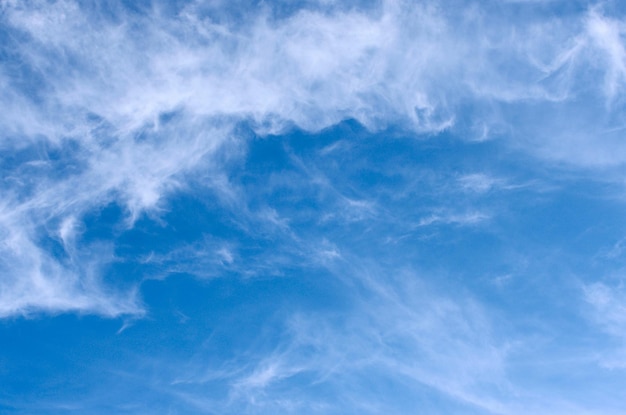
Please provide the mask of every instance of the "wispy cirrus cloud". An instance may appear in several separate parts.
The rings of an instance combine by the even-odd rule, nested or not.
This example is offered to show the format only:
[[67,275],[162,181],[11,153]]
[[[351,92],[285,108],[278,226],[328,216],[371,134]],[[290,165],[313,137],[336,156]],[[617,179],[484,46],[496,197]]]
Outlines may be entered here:
[[[341,309],[312,312],[295,312],[297,307],[290,309],[280,339],[267,345],[265,335],[255,340],[255,346],[264,345],[261,351],[251,347],[231,359],[207,364],[212,359],[200,349],[186,365],[166,369],[174,380],[158,387],[179,405],[206,412],[263,414],[278,411],[289,413],[342,413],[356,411],[363,413],[403,413],[407,407],[419,406],[423,410],[453,410],[479,414],[541,414],[548,409],[553,413],[591,414],[601,406],[595,401],[589,403],[586,391],[574,396],[539,377],[534,386],[520,378],[520,369],[532,373],[545,365],[542,357],[533,355],[542,340],[521,336],[516,338],[509,335],[513,327],[503,328],[504,315],[499,316],[466,293],[444,294],[410,271],[379,269],[376,264],[359,265],[361,260],[344,255],[336,257],[326,265],[331,272],[344,274],[339,278],[350,286]],[[610,413],[619,413],[612,402],[607,402],[603,409]],[[222,396],[214,395],[216,389],[226,391]],[[553,370],[558,371],[559,362],[552,362]]]
[[[289,413],[336,413],[358,410],[364,413],[400,413],[407,403],[405,392],[414,397],[414,405],[434,390],[450,408],[464,408],[474,413],[516,413],[504,397],[515,392],[506,378],[506,361],[509,345],[497,336],[484,309],[469,298],[448,297],[437,294],[415,275],[400,271],[393,279],[397,284],[383,283],[381,276],[368,271],[340,277],[353,288],[345,299],[347,308],[342,312],[295,313],[286,320],[287,327],[281,339],[268,351],[245,351],[246,360],[221,361],[217,367],[203,365],[201,353],[193,359],[194,364],[172,371],[176,380],[163,388],[176,399],[201,411],[219,410],[223,413],[266,413],[279,410]],[[228,385],[228,397],[202,399],[202,389]],[[357,271],[341,257],[335,257],[330,268],[344,273],[350,269]],[[494,397],[494,389],[502,393],[502,399]]]
[[626,319],[624,313],[624,300],[626,295],[622,286],[622,284],[614,285],[601,282],[595,282],[583,286],[583,292],[584,298],[587,302],[589,307],[586,314],[595,325],[602,331],[607,334],[614,340],[614,344],[604,344],[597,352],[596,358],[601,365],[613,369],[623,370],[626,366]]
[[[596,276],[621,273],[622,242],[591,258],[588,253],[623,238],[621,186],[624,161],[624,23],[619,3],[586,4],[576,1],[473,1],[273,2],[107,2],[9,0],[0,4],[0,319],[9,340],[0,357],[0,379],[17,378],[0,392],[0,409],[25,412],[301,414],[393,413],[536,414],[623,414],[624,289]],[[42,314],[70,314],[51,320],[13,321]]]
[[[33,2],[28,5],[7,4],[5,20],[32,46],[19,57],[38,69],[39,93],[44,103],[60,105],[57,110],[44,105],[50,115],[80,116],[83,111],[92,111],[123,130],[132,131],[157,118],[159,114],[180,107],[198,115],[252,117],[259,131],[276,131],[292,122],[306,129],[317,130],[352,117],[375,129],[404,120],[418,130],[435,131],[451,127],[461,102],[487,99],[505,102],[530,100],[563,101],[564,94],[576,94],[576,67],[590,65],[597,54],[607,56],[609,65],[596,67],[609,84],[619,70],[619,27],[615,20],[596,11],[560,20],[537,17],[515,22],[515,33],[507,28],[508,10],[487,14],[491,5],[466,7],[459,12],[445,11],[434,2],[419,6],[385,1],[372,9],[333,10],[329,13],[306,8],[278,19],[261,7],[255,17],[246,16],[247,30],[238,26],[235,19],[213,20],[202,6],[190,3],[171,14],[155,5],[145,16],[125,10],[123,6],[89,10],[69,1],[50,4]],[[95,25],[101,28],[97,36],[86,29]],[[506,70],[511,60],[520,67],[513,71]],[[68,65],[75,69],[70,73],[60,70]],[[54,116],[50,122],[61,126]],[[483,30],[470,35],[480,25]],[[609,96],[616,90],[603,90]]]
[[[3,62],[0,77],[5,92],[1,99],[2,155],[19,154],[3,166],[7,178],[1,187],[7,213],[0,225],[6,235],[20,235],[21,246],[3,244],[3,254],[15,257],[2,272],[14,276],[22,273],[11,265],[40,255],[65,268],[39,241],[60,233],[56,226],[70,219],[80,222],[86,213],[115,202],[126,210],[128,227],[144,213],[156,214],[166,205],[167,195],[184,188],[189,174],[205,168],[228,177],[228,172],[214,170],[224,154],[245,154],[246,141],[237,130],[239,123],[246,122],[257,135],[284,132],[292,126],[315,132],[350,117],[373,130],[396,127],[419,133],[436,134],[450,129],[469,136],[475,130],[482,140],[493,131],[521,128],[522,137],[508,137],[514,144],[545,157],[583,165],[608,166],[622,163],[618,133],[607,132],[598,140],[596,134],[621,128],[620,110],[623,64],[622,28],[617,18],[603,13],[601,8],[575,10],[561,18],[547,18],[533,13],[532,4],[509,7],[528,7],[527,19],[511,21],[512,9],[494,7],[493,3],[469,4],[457,11],[433,1],[417,5],[407,2],[379,2],[370,7],[338,7],[323,3],[311,3],[289,13],[279,13],[279,8],[258,7],[246,16],[193,2],[179,6],[158,3],[133,9],[121,4],[92,7],[70,1],[24,3],[11,1],[2,4],[3,52],[11,58]],[[346,198],[347,211],[371,214],[371,204]],[[579,113],[587,125],[570,136],[566,121]],[[551,122],[529,121],[537,107]],[[604,80],[600,86],[587,82],[590,69],[593,76]],[[596,117],[608,100],[608,117]],[[83,265],[77,263],[76,278],[82,282]],[[51,284],[54,279],[43,272],[40,277]],[[4,292],[13,297],[13,289],[6,285]],[[37,308],[36,294],[28,306]]]

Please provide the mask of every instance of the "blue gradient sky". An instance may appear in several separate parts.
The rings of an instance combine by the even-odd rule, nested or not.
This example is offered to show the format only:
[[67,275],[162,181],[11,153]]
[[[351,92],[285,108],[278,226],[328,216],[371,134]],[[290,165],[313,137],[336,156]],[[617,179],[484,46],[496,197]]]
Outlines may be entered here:
[[626,180],[626,8],[620,1],[460,0],[336,2],[332,1],[256,1],[0,1],[0,412],[4,414],[269,414],[327,414],[626,415]]

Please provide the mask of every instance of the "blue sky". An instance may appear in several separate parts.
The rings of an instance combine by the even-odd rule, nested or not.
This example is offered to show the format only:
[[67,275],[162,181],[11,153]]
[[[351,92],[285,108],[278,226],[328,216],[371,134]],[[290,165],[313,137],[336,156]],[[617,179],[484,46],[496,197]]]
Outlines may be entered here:
[[626,414],[626,219],[626,107],[626,8],[618,1],[501,0],[475,1],[169,1],[2,1],[0,9],[0,414],[386,414],[557,415]]

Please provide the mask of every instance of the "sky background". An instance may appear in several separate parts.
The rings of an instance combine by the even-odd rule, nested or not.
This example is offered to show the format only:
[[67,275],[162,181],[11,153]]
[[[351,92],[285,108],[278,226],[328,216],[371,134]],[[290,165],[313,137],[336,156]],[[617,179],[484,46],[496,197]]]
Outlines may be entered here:
[[74,1],[0,0],[0,414],[164,414],[300,414],[618,415],[626,412],[626,4],[619,1],[536,0],[306,1]]

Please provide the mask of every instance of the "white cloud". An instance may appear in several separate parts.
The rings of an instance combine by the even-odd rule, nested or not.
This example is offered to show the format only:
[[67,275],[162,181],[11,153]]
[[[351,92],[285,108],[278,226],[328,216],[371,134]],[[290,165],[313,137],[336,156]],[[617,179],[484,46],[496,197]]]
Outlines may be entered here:
[[606,96],[611,100],[620,95],[626,80],[626,53],[622,38],[626,32],[626,26],[621,20],[617,20],[603,15],[597,10],[592,10],[589,15],[586,24],[586,29],[590,38],[594,43],[601,53],[602,61],[606,68],[605,82],[604,85]]
[[440,224],[448,225],[449,224],[463,226],[475,225],[487,220],[491,217],[485,213],[477,211],[478,212],[470,212],[458,214],[454,213],[436,213],[423,218],[418,222],[418,226],[426,226]]
[[[70,109],[96,113],[124,131],[132,131],[158,118],[159,113],[181,107],[198,115],[252,117],[261,132],[276,131],[293,122],[308,130],[317,130],[352,116],[373,129],[404,120],[417,130],[438,131],[454,125],[456,106],[464,100],[491,99],[506,101],[546,99],[562,94],[535,80],[558,70],[577,55],[569,44],[581,36],[575,24],[568,28],[557,20],[514,23],[519,34],[509,31],[507,22],[476,7],[470,7],[458,13],[445,12],[434,1],[420,6],[404,2],[383,2],[379,12],[360,12],[356,9],[331,13],[303,10],[284,19],[270,19],[262,9],[247,29],[216,22],[198,14],[200,7],[190,5],[171,19],[155,11],[146,19],[122,15],[129,22],[114,24],[93,12],[89,15],[71,1],[28,7],[7,7],[9,22],[33,36],[33,42],[23,56],[27,62],[39,66],[54,91],[46,96],[48,104],[60,106],[64,120],[72,116]],[[588,30],[612,56],[622,46],[604,21],[592,13]],[[142,36],[138,39],[130,22],[140,27]],[[512,61],[520,68],[512,72],[506,69]],[[78,66],[68,74],[67,65]],[[557,63],[539,64],[546,59]],[[97,23],[98,31],[89,30]]]
[[624,356],[626,352],[626,292],[622,286],[611,286],[600,282],[584,286],[584,295],[586,300],[591,307],[591,315],[592,319],[601,329],[615,338],[622,344],[618,346],[617,352],[614,350],[600,357],[600,361],[609,366],[616,367],[626,368],[626,360]]
[[626,369],[626,291],[622,283],[612,284],[597,282],[582,286],[584,297],[589,307],[585,311],[586,315],[596,328],[608,335],[608,339],[602,336],[598,336],[598,341],[593,354],[594,362],[603,368],[622,371]]
[[[39,170],[22,168],[38,158],[30,157],[12,171],[0,190],[5,208],[0,223],[4,239],[0,253],[13,260],[4,262],[2,293],[7,298],[25,298],[7,308],[6,315],[32,309],[102,311],[105,304],[117,304],[100,289],[86,288],[86,264],[76,264],[72,276],[65,276],[64,265],[38,242],[42,236],[58,235],[68,253],[79,243],[76,232],[85,213],[115,200],[128,211],[127,227],[145,212],[157,214],[169,193],[185,186],[187,176],[199,167],[219,165],[214,156],[225,147],[238,147],[233,129],[237,122],[249,120],[258,134],[278,133],[294,125],[314,132],[351,117],[374,130],[396,125],[418,132],[435,133],[465,126],[464,108],[476,108],[479,140],[489,132],[530,124],[522,133],[533,139],[512,137],[545,157],[585,165],[614,165],[626,161],[619,134],[597,135],[623,126],[618,114],[623,93],[624,72],[623,24],[595,9],[586,14],[566,19],[532,17],[530,21],[511,21],[507,16],[475,3],[457,11],[434,2],[385,1],[370,9],[332,7],[326,12],[324,3],[280,18],[262,7],[242,25],[230,18],[211,18],[198,3],[191,3],[172,16],[156,5],[141,17],[115,5],[105,11],[67,0],[51,1],[3,2],[1,22],[14,35],[4,47],[14,60],[0,67],[0,103],[1,151],[5,154],[45,144],[50,149],[72,148],[68,157],[75,169],[48,179],[46,167],[55,168],[67,161],[46,160]],[[471,224],[487,219],[482,213],[460,215],[435,215],[422,222]],[[346,211],[359,221],[373,212],[369,202],[345,198]],[[605,78],[604,86],[580,86],[588,67]],[[544,124],[527,114],[529,102],[541,108],[552,121]],[[576,100],[582,92],[611,103],[610,109],[591,100],[585,106]],[[521,106],[527,118],[506,116],[506,106]],[[575,134],[568,122],[573,118],[585,121],[586,127]],[[216,185],[224,173],[210,166]],[[113,314],[134,308],[121,305]],[[267,220],[281,220],[268,214]]]
[[[220,362],[218,367],[207,366],[198,355],[192,365],[174,370],[177,381],[171,391],[199,408],[219,408],[220,413],[236,413],[244,408],[246,413],[270,413],[277,410],[292,413],[343,413],[356,410],[362,413],[404,413],[418,403],[423,410],[429,410],[427,395],[438,394],[436,412],[449,405],[464,413],[491,414],[542,414],[547,410],[556,414],[592,414],[584,393],[579,397],[545,385],[532,386],[519,379],[520,366],[528,365],[531,371],[544,358],[525,354],[537,346],[512,337],[505,321],[463,292],[442,294],[411,272],[383,269],[368,261],[351,263],[345,262],[342,268],[328,268],[343,274],[342,280],[351,287],[344,309],[324,312],[289,312],[288,329],[274,344],[274,349],[259,351],[251,348],[228,362]],[[216,397],[202,401],[204,390],[217,383],[229,386],[228,399]],[[597,404],[591,408],[603,408]]]
[[[206,372],[194,366],[191,373],[178,374],[176,385],[195,385],[192,390],[198,390],[198,386],[219,380],[230,385],[229,399],[206,403],[207,407],[220,408],[225,413],[231,413],[243,405],[248,413],[266,413],[289,404],[290,410],[303,413],[324,407],[328,413],[338,413],[347,408],[358,408],[364,413],[401,413],[403,407],[391,396],[386,400],[376,389],[392,386],[408,390],[418,401],[424,386],[433,389],[455,402],[492,413],[512,413],[507,407],[508,403],[495,396],[514,393],[506,377],[505,363],[508,346],[497,339],[485,312],[478,304],[468,299],[443,297],[428,288],[416,276],[405,273],[389,282],[386,276],[372,274],[377,267],[370,267],[368,273],[346,276],[356,295],[350,298],[349,313],[298,313],[289,317],[287,333],[268,354],[247,350],[245,362],[220,363],[228,370],[216,368]],[[328,390],[333,392],[318,395],[316,390]]]
[[470,174],[464,175],[458,178],[458,182],[463,190],[479,193],[485,193],[489,191],[493,188],[498,186],[504,184],[503,180],[481,173],[474,173]]
[[123,314],[132,314],[139,315],[143,313],[141,304],[133,290],[126,292],[116,292],[100,283],[100,269],[102,262],[110,258],[110,253],[96,246],[89,246],[91,256],[81,258],[81,266],[76,266],[73,260],[66,265],[61,263],[30,240],[30,235],[14,226],[12,229],[2,228],[3,240],[0,249],[2,256],[0,268],[3,272],[3,278],[0,287],[0,318],[18,315],[29,316],[42,311],[52,313],[71,311],[81,313],[96,313],[106,316],[113,317]]

